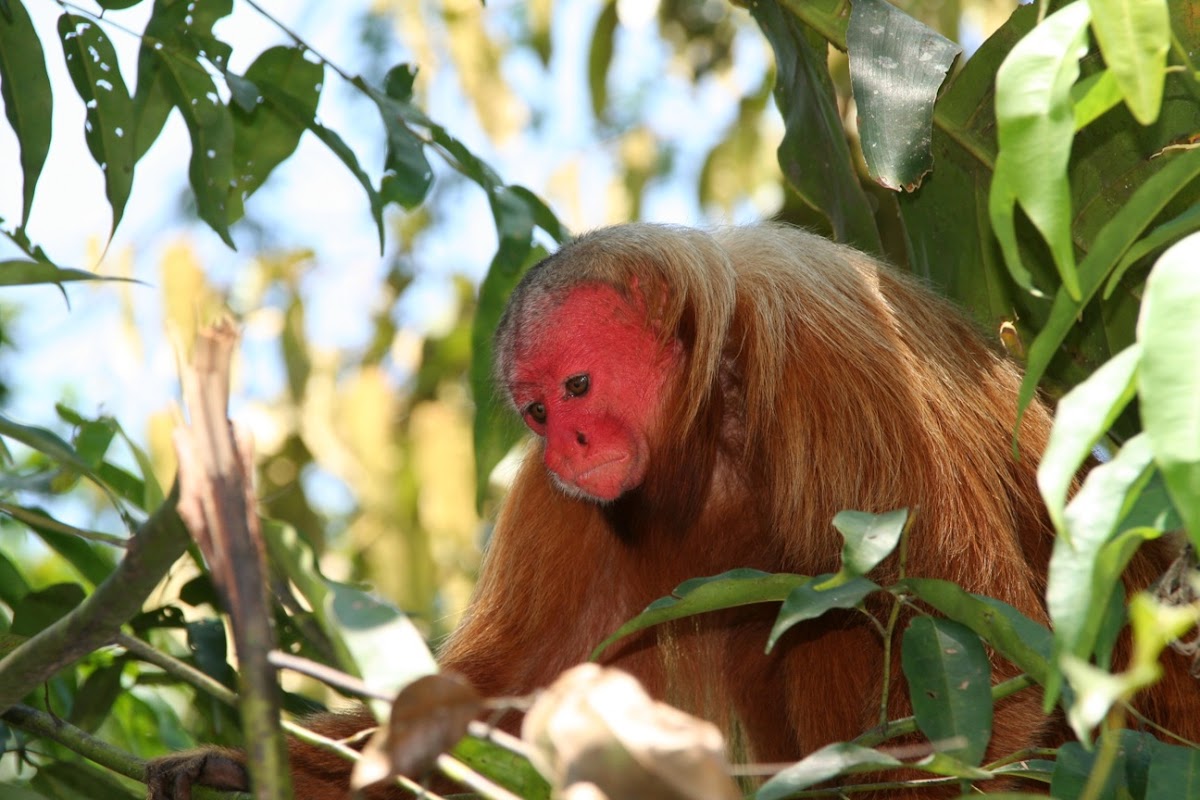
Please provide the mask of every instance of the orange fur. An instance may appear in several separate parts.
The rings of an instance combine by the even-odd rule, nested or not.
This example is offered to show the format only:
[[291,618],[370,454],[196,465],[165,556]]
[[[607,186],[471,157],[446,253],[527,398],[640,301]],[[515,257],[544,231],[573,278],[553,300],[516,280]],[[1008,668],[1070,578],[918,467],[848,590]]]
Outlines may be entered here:
[[[915,282],[857,252],[795,229],[772,225],[705,231],[639,224],[603,229],[579,238],[534,270],[514,295],[497,337],[496,360],[501,380],[511,375],[525,348],[535,347],[551,311],[574,286],[607,284],[645,309],[650,328],[682,353],[681,368],[668,383],[663,429],[656,431],[646,483],[608,505],[567,496],[553,484],[533,447],[504,503],[470,609],[439,655],[442,666],[463,674],[488,696],[523,694],[545,685],[625,621],[687,579],[741,567],[814,574],[836,570],[841,541],[829,522],[846,508],[879,512],[907,506],[916,512],[908,547],[907,574],[948,579],[971,591],[1000,598],[1044,624],[1043,590],[1053,534],[1036,488],[1035,471],[1052,423],[1048,409],[1036,401],[1023,416],[1019,460],[1010,452],[1020,371],[994,351],[958,310]],[[876,724],[882,687],[883,643],[858,614],[836,613],[792,629],[768,657],[762,653],[775,608],[752,606],[649,631],[616,644],[603,659],[638,676],[653,693],[740,727],[753,757],[768,761],[795,759],[827,743],[851,738]],[[1062,729],[1040,713],[1040,696],[1028,692],[1006,699],[997,710],[992,750],[1000,753],[1057,742]],[[1200,739],[1194,684],[1176,664],[1145,708],[1175,730]],[[319,779],[300,795],[308,800],[334,800],[343,794],[323,788],[332,765],[293,749],[299,774],[311,770]],[[1130,580],[1144,586],[1166,566],[1164,548],[1138,558]],[[888,704],[892,717],[910,712],[897,656]],[[897,576],[894,557],[871,575],[883,584]],[[327,729],[343,734],[356,724],[339,716]],[[1016,669],[997,660],[996,679],[1012,676]]]

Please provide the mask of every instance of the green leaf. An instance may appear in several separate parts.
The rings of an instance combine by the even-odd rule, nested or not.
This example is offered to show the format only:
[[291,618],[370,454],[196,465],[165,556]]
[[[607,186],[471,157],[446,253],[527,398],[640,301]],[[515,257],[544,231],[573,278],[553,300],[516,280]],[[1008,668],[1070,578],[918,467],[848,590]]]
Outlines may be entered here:
[[1061,288],[1056,294],[1051,311],[1042,329],[1029,348],[1025,372],[1018,400],[1022,409],[1027,406],[1052,359],[1079,318],[1083,308],[1098,290],[1120,256],[1128,250],[1173,198],[1185,191],[1200,172],[1200,149],[1162,157],[1166,164],[1139,186],[1095,237],[1087,257],[1081,262],[1079,271],[1082,294],[1078,302],[1074,300]]
[[1124,591],[1119,579],[1126,563],[1105,564],[1100,555],[1118,532],[1118,524],[1124,517],[1149,477],[1152,465],[1149,443],[1145,435],[1138,435],[1125,444],[1112,460],[1093,469],[1066,510],[1065,519],[1067,535],[1056,537],[1050,562],[1047,592],[1047,607],[1055,627],[1057,641],[1064,650],[1085,658],[1091,655],[1099,632],[1110,611],[1113,592]]
[[1104,364],[1088,379],[1077,386],[1060,400],[1049,440],[1038,469],[1038,484],[1052,521],[1060,535],[1069,535],[1063,517],[1069,492],[1079,470],[1101,437],[1110,430],[1115,420],[1134,396],[1136,373],[1141,355],[1141,347],[1131,346]]
[[30,591],[30,587],[24,576],[17,566],[4,552],[0,550],[0,601],[12,607]]
[[[239,85],[254,97],[243,97],[243,102],[252,102],[250,110],[238,104],[233,111],[233,160],[234,184],[229,191],[229,219],[231,223],[242,217],[245,200],[261,187],[273,170],[293,154],[309,121],[314,120],[324,74],[323,63],[311,60],[304,48],[276,46],[263,51],[248,68],[243,79],[235,81],[231,72],[225,75],[231,87]],[[270,85],[272,99],[279,94],[286,95],[293,101],[285,110],[259,92],[262,85]],[[301,121],[295,118],[296,113],[303,115]]]
[[[405,208],[413,208],[420,204],[427,195],[433,180],[432,169],[424,152],[425,142],[406,125],[401,103],[406,103],[408,91],[404,87],[404,82],[391,77],[384,84],[393,90],[402,92],[399,98],[390,97],[372,88],[364,80],[359,85],[367,88],[367,94],[376,103],[387,137],[387,149],[380,192],[384,202],[395,202]],[[402,65],[392,70],[403,70],[407,73],[409,67]]]
[[[271,563],[281,567],[313,610],[313,615],[332,644],[340,667],[345,671],[360,677],[374,689],[385,692],[395,692],[417,677],[436,672],[437,667],[422,637],[408,617],[395,607],[356,588],[329,580],[320,573],[314,551],[290,526],[272,521],[264,521],[263,532]],[[374,709],[386,719],[387,707],[384,703]]]
[[1071,232],[1071,203],[1067,169],[1075,129],[1070,90],[1079,74],[1079,61],[1087,52],[1087,26],[1091,15],[1085,0],[1078,0],[1049,16],[1014,47],[996,74],[996,108],[999,148],[989,199],[989,214],[1012,278],[1027,291],[1036,292],[1028,269],[1022,263],[1016,235],[1014,203],[1020,205],[1047,242],[1068,295],[1078,301],[1081,297]]
[[1200,797],[1200,749],[1172,745],[1162,742],[1156,742],[1154,756],[1150,763],[1145,798]]
[[1200,546],[1200,358],[1197,354],[1200,339],[1200,233],[1194,233],[1172,246],[1157,262],[1149,277],[1138,323],[1138,336],[1143,352],[1138,378],[1140,413],[1157,462],[1172,498],[1183,519],[1192,542]]
[[106,196],[112,210],[111,231],[115,231],[122,217],[132,186],[136,158],[133,103],[121,74],[114,47],[97,22],[85,17],[65,13],[59,18],[58,29],[68,70],[76,89],[86,108],[85,137],[90,152],[104,174]]
[[589,46],[588,57],[588,83],[593,114],[597,120],[603,121],[607,115],[608,98],[607,79],[613,55],[615,33],[619,23],[616,0],[608,0],[598,15]]
[[991,697],[990,664],[979,637],[960,623],[929,617],[917,617],[910,623],[903,636],[902,663],[917,724],[937,752],[948,754],[970,765],[980,765],[991,736],[993,711]]
[[1105,286],[1104,299],[1108,299],[1131,266],[1149,254],[1183,237],[1200,229],[1200,204],[1192,206],[1177,216],[1161,224],[1131,247],[1127,251],[1113,270]]
[[157,0],[144,33],[138,68],[138,86],[134,101],[134,114],[137,125],[136,146],[139,159],[159,134],[172,105],[180,110],[189,133],[192,149],[189,165],[189,182],[196,200],[198,214],[232,249],[234,245],[229,233],[229,190],[234,178],[232,154],[234,137],[231,111],[204,65],[204,60],[223,73],[231,48],[213,35],[213,25],[232,11],[232,0],[208,0],[202,4],[182,0]]
[[[1120,739],[1116,760],[1097,794],[1091,795],[1099,800],[1115,800],[1127,797],[1165,800],[1169,798],[1182,798],[1188,796],[1169,792],[1164,795],[1149,795],[1145,793],[1149,770],[1161,747],[1167,747],[1150,734],[1127,729],[1106,732],[1104,736],[1116,736]],[[1096,764],[1098,753],[1096,747],[1087,747],[1077,742],[1067,742],[1059,750],[1050,789],[1051,796],[1061,798],[1077,798],[1085,795],[1084,789]],[[1122,793],[1118,794],[1117,787],[1122,787]]]
[[1167,1],[1161,0],[1087,0],[1091,10],[1092,28],[1104,58],[1133,116],[1143,125],[1148,125],[1156,119],[1161,108],[1167,55],[1172,41]]
[[876,750],[847,743],[839,743],[826,746],[812,753],[797,763],[780,771],[763,785],[754,796],[756,800],[783,800],[802,790],[840,775],[879,770],[903,766],[896,758]]
[[84,270],[60,267],[48,262],[16,259],[0,261],[0,286],[9,286],[47,284],[57,284],[81,281],[117,281],[141,283],[128,278],[105,276]]
[[1112,72],[1106,69],[1084,78],[1072,86],[1071,93],[1076,132],[1081,130],[1121,102],[1121,91]]
[[312,133],[340,160],[359,182],[367,197],[378,234],[381,252],[384,245],[384,232],[382,212],[383,202],[368,176],[362,169],[354,153],[337,133],[318,122],[302,102],[278,89],[273,84],[265,83],[258,86],[266,101],[279,113],[286,116]]
[[19,143],[23,182],[22,228],[28,224],[37,183],[48,154],[52,131],[53,96],[42,45],[22,0],[10,0],[8,14],[0,14],[0,95],[3,99],[6,115]]
[[680,584],[670,595],[654,601],[641,614],[624,624],[595,648],[589,658],[594,661],[610,644],[625,636],[673,620],[717,610],[764,602],[780,602],[786,599],[793,589],[812,581],[810,577],[783,573],[773,574],[754,569],[743,568],[729,571],[716,576],[688,580]]
[[58,583],[45,588],[25,594],[13,608],[13,621],[9,633],[25,636],[33,636],[45,629],[76,608],[85,598],[86,592],[80,585],[73,583]]
[[121,679],[125,661],[118,661],[112,665],[99,667],[91,672],[82,683],[75,695],[75,700],[67,720],[85,731],[94,732],[105,721],[118,697],[123,693]]
[[871,177],[890,189],[915,189],[933,165],[931,146],[934,104],[938,91],[961,47],[884,0],[857,0],[852,5],[846,37],[847,49],[863,154]]
[[898,583],[896,587],[910,592],[948,618],[967,626],[1007,659],[1038,682],[1044,684],[1049,674],[1049,665],[1053,650],[1053,637],[1047,628],[1027,617],[1013,607],[992,598],[968,593],[952,582],[932,579],[906,578]]
[[137,156],[138,160],[148,150],[159,134],[172,108],[179,103],[179,93],[172,88],[173,78],[165,59],[172,54],[196,71],[204,73],[200,53],[220,71],[225,71],[230,50],[229,46],[214,37],[212,29],[215,23],[232,12],[232,0],[206,0],[202,4],[183,0],[155,0],[150,18],[145,27],[139,52],[137,90],[134,98]]
[[452,756],[523,800],[550,800],[551,790],[545,779],[537,772],[528,759],[492,742],[468,736],[463,738],[455,747]]
[[909,518],[907,508],[879,514],[848,510],[839,512],[833,519],[832,524],[845,539],[842,554],[843,572],[850,576],[865,575],[895,550]]
[[469,378],[475,404],[474,445],[477,508],[481,508],[487,495],[492,471],[499,462],[525,434],[526,428],[507,406],[503,389],[494,385],[492,366],[492,338],[511,292],[525,272],[548,255],[542,247],[527,246],[520,237],[524,232],[531,239],[533,232],[533,216],[522,219],[515,215],[502,217],[505,233],[479,290],[478,302],[471,333],[472,351]]
[[878,585],[864,577],[853,577],[844,582],[834,583],[829,575],[824,575],[799,584],[786,597],[769,636],[766,648],[768,653],[786,632],[796,625],[821,616],[830,610],[855,608],[869,595],[881,589]]
[[764,0],[749,5],[750,12],[768,40],[775,54],[777,71],[775,97],[785,123],[785,133],[777,156],[788,185],[814,210],[828,218],[837,239],[872,253],[882,253],[882,246],[872,211],[856,174],[837,107],[823,52],[818,53],[806,38],[801,22],[773,0]]

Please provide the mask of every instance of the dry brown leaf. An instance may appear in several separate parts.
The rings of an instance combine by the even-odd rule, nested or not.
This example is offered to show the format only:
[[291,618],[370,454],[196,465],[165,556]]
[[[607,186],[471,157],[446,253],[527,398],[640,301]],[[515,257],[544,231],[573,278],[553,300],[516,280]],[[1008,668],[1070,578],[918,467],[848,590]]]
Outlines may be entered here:
[[530,757],[535,766],[563,796],[594,798],[669,800],[737,800],[741,795],[728,773],[723,738],[715,726],[649,697],[635,678],[616,669],[585,663],[566,672],[542,694],[525,718],[521,734],[531,748]]
[[418,780],[431,770],[438,756],[454,747],[466,734],[468,725],[483,709],[483,702],[477,692],[461,678],[450,673],[438,673],[419,678],[402,689],[393,704],[388,725],[379,729],[365,746],[351,776],[351,788],[357,790],[399,774]]

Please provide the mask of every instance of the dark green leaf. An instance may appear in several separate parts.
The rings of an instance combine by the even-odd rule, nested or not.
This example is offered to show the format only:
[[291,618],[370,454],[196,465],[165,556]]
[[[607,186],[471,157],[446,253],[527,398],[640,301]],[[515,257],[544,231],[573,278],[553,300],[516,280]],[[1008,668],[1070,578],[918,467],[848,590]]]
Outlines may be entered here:
[[807,756],[799,762],[782,770],[764,784],[755,795],[755,800],[783,800],[802,790],[840,775],[881,770],[901,766],[901,762],[895,758],[879,751],[847,743],[839,743],[826,746]]
[[[1161,748],[1166,746],[1149,734],[1130,730],[1119,730],[1105,735],[1118,735],[1120,742],[1115,763],[1102,766],[1109,770],[1107,779],[1092,796],[1098,800],[1123,800],[1127,798],[1181,798],[1189,796],[1169,791],[1163,795],[1146,795],[1149,771]],[[1060,748],[1050,788],[1052,797],[1072,798],[1082,796],[1096,765],[1097,750],[1093,748],[1090,752],[1079,743],[1069,742]]]
[[[387,151],[385,157],[384,173],[380,187],[380,194],[385,203],[395,202],[406,208],[412,208],[420,204],[427,195],[433,179],[432,169],[424,152],[424,141],[407,126],[403,107],[406,102],[379,92],[363,81],[359,85],[366,88],[367,95],[375,102],[387,135]],[[393,80],[388,85],[404,95],[411,86],[405,87],[402,81]]]
[[968,627],[1011,662],[1038,682],[1044,684],[1049,674],[1049,666],[1053,651],[1053,637],[1046,627],[1028,618],[1011,606],[992,598],[968,593],[952,582],[932,579],[906,578],[896,587],[910,592],[945,616]]
[[120,71],[114,48],[98,23],[88,18],[67,13],[59,17],[58,28],[69,73],[86,109],[85,138],[90,152],[104,174],[106,195],[112,210],[112,232],[118,227],[131,190],[136,159],[133,104]]
[[910,624],[903,635],[902,662],[917,723],[937,752],[948,754],[970,765],[980,765],[991,736],[993,711],[991,696],[990,663],[979,637],[967,627],[953,621],[928,617],[916,617]]
[[1063,289],[1057,292],[1047,321],[1029,348],[1025,374],[1020,393],[1020,404],[1022,408],[1028,405],[1050,363],[1086,305],[1098,290],[1121,255],[1131,247],[1141,234],[1174,197],[1187,189],[1200,173],[1200,149],[1165,156],[1155,161],[1162,162],[1161,168],[1138,186],[1120,209],[1113,215],[1096,236],[1091,249],[1079,266],[1081,301],[1075,302]]
[[21,599],[13,608],[13,621],[9,632],[23,636],[34,636],[80,605],[87,593],[80,585],[72,583],[58,583],[43,589],[27,593]]
[[16,565],[4,552],[0,550],[0,600],[11,607],[15,604],[30,591],[30,587],[23,575]]
[[109,10],[121,10],[129,8],[142,2],[144,0],[96,0],[97,4],[102,8]]
[[211,618],[192,621],[186,624],[187,641],[197,668],[213,679],[229,687],[234,686],[234,672],[227,660],[227,640],[225,626],[220,619]]
[[259,85],[265,99],[276,112],[291,119],[295,124],[303,126],[312,133],[332,152],[336,155],[359,182],[368,198],[372,215],[376,224],[381,252],[384,244],[384,231],[382,214],[383,202],[368,176],[362,169],[354,153],[337,133],[319,123],[302,102],[279,90],[270,84]]
[[1149,767],[1145,797],[1149,799],[1158,798],[1181,798],[1200,797],[1200,749],[1172,745],[1162,742],[1156,742],[1153,746],[1154,752]]
[[[113,548],[92,543],[74,535],[31,524],[30,526],[46,544],[65,559],[93,585],[98,585],[104,581],[116,566],[116,560],[113,553]],[[33,509],[44,514],[40,509]]]
[[854,577],[843,583],[832,583],[828,574],[797,585],[786,597],[770,634],[767,644],[768,652],[772,649],[780,637],[797,624],[820,617],[830,610],[855,608],[868,596],[881,588],[877,584],[863,577]]
[[607,117],[608,95],[607,79],[613,55],[615,33],[619,24],[616,0],[608,0],[601,10],[592,33],[588,55],[588,81],[592,110],[596,120],[603,120]]
[[590,657],[593,661],[612,643],[632,633],[670,621],[716,610],[766,602],[782,602],[795,588],[811,581],[811,577],[789,574],[772,574],[753,569],[737,569],[712,577],[693,579],[680,584],[671,595],[654,601],[640,614],[623,625],[594,649]]
[[192,150],[189,162],[189,181],[196,200],[198,214],[230,248],[235,247],[229,232],[229,189],[233,180],[233,149],[234,137],[232,113],[228,105],[222,100],[213,79],[193,61],[165,49],[160,54],[164,77],[175,104],[182,114],[189,132]]
[[6,115],[19,143],[23,182],[22,228],[28,223],[37,183],[48,153],[52,132],[52,90],[46,66],[42,45],[22,0],[10,0],[7,14],[0,14],[0,95],[3,99]]
[[[253,111],[248,111],[240,105],[233,111],[234,137],[233,158],[235,182],[230,191],[229,209],[231,222],[242,217],[244,201],[263,184],[271,172],[294,152],[304,131],[314,122],[324,74],[323,63],[311,61],[303,48],[277,46],[264,51],[249,67],[241,84],[247,84],[252,93]],[[278,107],[274,100],[280,93],[286,95],[291,101],[286,109]],[[260,95],[262,85],[271,85],[270,101],[267,95]],[[301,120],[294,117],[298,114],[303,115]]]
[[829,219],[837,239],[869,252],[880,253],[882,248],[872,212],[854,169],[823,54],[816,51],[807,39],[797,18],[783,10],[775,0],[762,0],[751,5],[749,10],[774,49],[777,68],[776,101],[784,117],[785,135],[779,149],[779,162],[788,183],[809,206]]
[[83,270],[70,268],[62,268],[48,262],[19,260],[0,261],[0,286],[10,286],[44,284],[57,284],[80,281],[116,281],[137,282],[127,278],[104,276]]
[[106,800],[142,800],[145,793],[131,789],[115,780],[108,772],[83,761],[56,761],[38,767],[38,771],[31,781],[31,786],[54,800],[95,800],[100,797]]
[[119,661],[114,664],[97,668],[84,680],[76,694],[68,721],[85,731],[94,732],[108,716],[117,698],[123,691],[121,679],[125,661]]
[[846,36],[852,82],[863,154],[871,177],[892,189],[915,189],[932,166],[932,123],[935,98],[953,61],[961,51],[960,47],[884,0],[857,0],[853,2]]

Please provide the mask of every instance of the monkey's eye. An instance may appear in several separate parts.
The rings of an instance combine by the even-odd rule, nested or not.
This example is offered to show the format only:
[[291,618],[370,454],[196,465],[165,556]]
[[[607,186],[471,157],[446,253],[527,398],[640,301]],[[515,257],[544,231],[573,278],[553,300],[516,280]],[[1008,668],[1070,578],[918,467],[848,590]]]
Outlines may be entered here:
[[586,372],[568,378],[565,382],[566,391],[572,396],[581,396],[587,393],[589,386],[589,376]]
[[534,421],[539,424],[545,424],[547,417],[547,411],[545,405],[539,402],[535,402],[527,406],[525,410],[526,414]]

